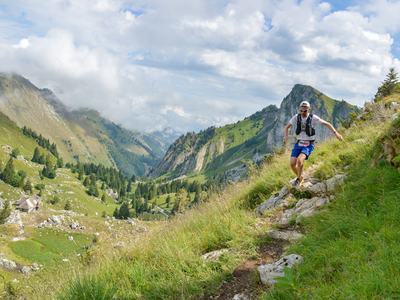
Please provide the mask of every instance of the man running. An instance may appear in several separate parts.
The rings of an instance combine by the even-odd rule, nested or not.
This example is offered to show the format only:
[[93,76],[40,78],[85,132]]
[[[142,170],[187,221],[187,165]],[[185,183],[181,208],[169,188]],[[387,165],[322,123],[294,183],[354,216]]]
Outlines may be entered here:
[[308,160],[309,157],[314,149],[315,135],[315,126],[322,124],[331,130],[337,139],[341,141],[343,140],[342,136],[338,133],[330,123],[323,120],[317,116],[309,113],[311,109],[309,102],[303,101],[300,105],[300,113],[293,116],[285,128],[283,142],[285,143],[289,140],[288,131],[291,126],[296,126],[297,143],[295,145],[292,151],[290,161],[290,165],[297,177],[294,186],[295,188],[299,188],[302,184],[304,179],[302,175],[304,167],[304,160]]

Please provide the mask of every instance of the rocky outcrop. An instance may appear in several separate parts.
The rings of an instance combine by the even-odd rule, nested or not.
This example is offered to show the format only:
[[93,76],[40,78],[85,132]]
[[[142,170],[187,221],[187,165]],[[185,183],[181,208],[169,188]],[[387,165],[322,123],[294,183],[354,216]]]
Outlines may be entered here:
[[274,239],[277,239],[289,241],[294,241],[299,239],[303,237],[304,236],[301,232],[290,230],[270,230],[265,233],[268,235],[268,236]]
[[272,285],[278,282],[273,278],[280,277],[284,277],[284,267],[292,268],[293,266],[304,262],[304,259],[301,255],[292,254],[282,258],[276,262],[271,264],[263,265],[257,268],[260,275],[261,282],[265,285]]
[[[319,207],[329,203],[331,197],[333,197],[337,187],[343,184],[345,179],[345,175],[337,175],[324,182],[319,182],[319,179],[313,178],[305,179],[301,190],[310,196],[311,199],[306,198],[298,200],[293,209],[287,209],[281,217],[279,224],[282,225],[287,225],[291,219],[295,217],[298,219],[302,216],[308,216],[319,210]],[[272,209],[281,207],[286,208],[290,205],[296,202],[292,193],[290,192],[294,192],[293,186],[294,180],[292,180],[275,195],[273,195],[267,200],[255,209],[256,215],[261,216],[267,211]]]
[[108,196],[114,200],[118,199],[118,192],[117,192],[112,189],[106,189],[105,192]]
[[293,219],[295,219],[297,223],[302,217],[307,217],[312,215],[318,211],[320,207],[324,205],[329,203],[329,198],[325,197],[326,198],[320,197],[316,197],[309,199],[300,199],[294,208],[286,210],[283,215],[279,218],[278,225],[285,226],[289,225],[290,221]]
[[202,254],[202,259],[206,262],[217,262],[221,255],[230,250],[228,249],[220,249],[222,250],[218,250],[207,253],[203,255]]
[[20,212],[19,210],[13,210],[10,215],[6,220],[5,224],[16,224],[22,228],[23,226],[23,225]]

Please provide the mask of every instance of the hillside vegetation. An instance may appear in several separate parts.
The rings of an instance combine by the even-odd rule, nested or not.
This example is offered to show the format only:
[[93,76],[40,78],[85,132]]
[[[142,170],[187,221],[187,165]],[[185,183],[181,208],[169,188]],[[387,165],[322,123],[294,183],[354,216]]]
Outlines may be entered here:
[[[292,287],[286,290],[265,287],[260,284],[255,271],[252,283],[255,288],[252,295],[257,299],[303,299],[307,298],[364,299],[396,299],[400,297],[400,266],[398,259],[400,248],[397,242],[400,238],[399,205],[400,174],[398,168],[400,149],[400,118],[395,116],[396,109],[392,102],[400,102],[400,94],[395,94],[380,100],[366,104],[363,114],[356,120],[356,114],[340,131],[344,138],[343,142],[331,140],[318,144],[306,167],[317,166],[314,175],[323,181],[337,174],[347,174],[346,183],[336,192],[336,197],[321,213],[300,221],[296,226],[307,235],[286,250],[288,254],[295,253],[304,256],[305,263],[296,267]],[[273,242],[264,233],[272,227],[269,214],[256,219],[253,209],[277,192],[294,177],[288,163],[290,152],[289,146],[259,167],[254,168],[248,180],[231,185],[219,194],[214,194],[209,200],[164,223],[155,223],[150,232],[124,249],[114,250],[103,244],[91,250],[91,255],[97,258],[80,265],[76,264],[68,276],[53,278],[45,277],[35,291],[40,298],[79,299],[188,299],[216,296],[222,283],[234,279],[233,271],[244,262],[258,259],[257,249]],[[211,251],[227,249],[218,260],[206,262],[200,256]]]

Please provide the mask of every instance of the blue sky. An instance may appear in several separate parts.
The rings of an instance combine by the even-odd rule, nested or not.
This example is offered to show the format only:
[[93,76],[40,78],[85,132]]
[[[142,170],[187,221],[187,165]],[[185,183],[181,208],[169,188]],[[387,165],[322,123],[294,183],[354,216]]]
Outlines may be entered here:
[[375,94],[377,87],[392,66],[400,70],[400,1],[378,0],[374,1],[260,0],[190,0],[143,0],[133,1],[111,0],[62,0],[58,1],[28,0],[0,1],[0,71],[14,71],[27,78],[39,87],[52,89],[63,102],[74,108],[83,106],[96,109],[113,121],[132,129],[147,131],[171,128],[178,132],[197,131],[215,125],[220,126],[237,121],[271,104],[279,105],[295,84],[300,83],[312,86],[331,97],[361,106]]

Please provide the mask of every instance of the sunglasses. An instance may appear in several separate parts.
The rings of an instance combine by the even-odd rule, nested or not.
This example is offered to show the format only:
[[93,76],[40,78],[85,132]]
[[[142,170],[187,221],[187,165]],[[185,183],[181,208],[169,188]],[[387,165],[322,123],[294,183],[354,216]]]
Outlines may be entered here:
[[309,110],[301,110],[300,108],[300,112],[307,112]]

